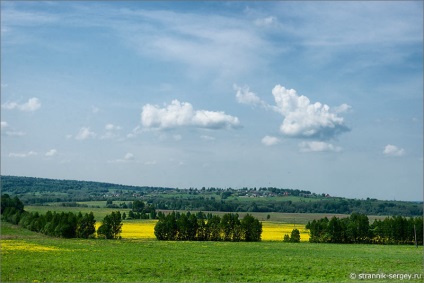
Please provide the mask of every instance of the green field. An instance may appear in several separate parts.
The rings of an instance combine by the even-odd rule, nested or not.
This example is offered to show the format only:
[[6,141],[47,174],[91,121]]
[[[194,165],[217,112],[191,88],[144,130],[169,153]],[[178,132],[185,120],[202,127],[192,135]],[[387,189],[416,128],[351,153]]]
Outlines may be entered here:
[[[78,202],[81,204],[89,205],[90,207],[66,207],[53,203],[51,205],[41,206],[25,206],[25,210],[31,212],[38,212],[44,214],[48,211],[65,212],[72,212],[76,213],[80,212],[85,213],[93,212],[97,221],[101,221],[106,215],[118,210],[122,213],[124,212],[128,213],[130,209],[114,208],[106,208],[106,201],[97,201],[93,202]],[[349,214],[313,213],[291,213],[269,212],[248,212],[261,221],[267,220],[267,215],[271,216],[269,220],[278,222],[299,224],[306,225],[308,221],[317,220],[324,217],[328,217],[329,219],[334,216],[339,217],[337,218],[349,217]],[[383,219],[388,216],[368,216],[370,224],[376,219],[384,220]],[[225,212],[212,211],[204,213],[210,213],[222,216]],[[247,213],[245,212],[238,212],[241,218]],[[92,207],[90,206],[100,206],[98,207]],[[186,212],[185,210],[180,212]]]
[[[276,242],[235,243],[227,242],[165,242],[153,240],[91,240],[51,238],[2,222],[1,229],[1,282],[162,282],[343,282],[358,282],[349,278],[351,273],[358,277],[362,274],[418,274],[422,276],[423,270],[423,248],[410,246],[350,245],[301,243],[295,244]],[[390,280],[386,278],[382,280],[372,279],[365,282],[397,282],[401,280]],[[413,280],[403,280],[407,282],[422,282],[422,278]]]

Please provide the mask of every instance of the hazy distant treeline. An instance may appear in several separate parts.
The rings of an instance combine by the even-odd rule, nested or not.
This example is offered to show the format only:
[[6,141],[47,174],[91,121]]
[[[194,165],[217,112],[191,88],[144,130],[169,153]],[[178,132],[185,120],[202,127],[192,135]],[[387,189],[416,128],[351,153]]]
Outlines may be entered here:
[[[327,194],[316,194],[306,190],[271,188],[245,188],[239,189],[205,188],[197,189],[191,188],[187,190],[174,188],[126,186],[106,183],[66,180],[57,180],[41,178],[10,176],[1,176],[2,192],[19,197],[24,204],[33,204],[40,205],[51,202],[59,202],[66,206],[80,206],[76,202],[105,200],[110,201],[114,200],[123,202],[128,201],[142,200],[156,209],[198,211],[249,212],[317,213],[350,214],[356,212],[371,215],[390,215],[413,216],[423,215],[423,207],[422,203],[395,201],[385,201],[374,199],[368,199],[364,200],[327,197]],[[108,207],[122,208],[110,203]],[[155,218],[152,214],[149,218]]]

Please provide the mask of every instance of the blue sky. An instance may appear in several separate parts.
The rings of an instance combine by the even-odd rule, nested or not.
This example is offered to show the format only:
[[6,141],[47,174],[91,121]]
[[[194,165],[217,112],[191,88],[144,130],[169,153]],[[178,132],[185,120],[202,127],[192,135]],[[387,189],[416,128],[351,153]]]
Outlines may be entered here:
[[1,174],[99,181],[135,185],[189,187],[275,187],[298,189],[344,197],[407,200],[423,200],[423,2],[362,2],[189,2],[61,2],[1,1]]

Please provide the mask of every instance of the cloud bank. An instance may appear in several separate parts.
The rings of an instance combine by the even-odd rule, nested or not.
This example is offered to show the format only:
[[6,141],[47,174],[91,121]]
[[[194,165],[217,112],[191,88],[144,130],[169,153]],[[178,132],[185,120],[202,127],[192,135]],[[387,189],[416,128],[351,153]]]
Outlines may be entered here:
[[150,104],[144,105],[141,114],[141,123],[143,127],[147,128],[168,129],[172,129],[180,127],[192,127],[214,129],[233,128],[237,128],[240,126],[240,122],[238,118],[224,113],[225,112],[219,112],[203,110],[194,110],[192,105],[187,102],[180,102],[177,100],[173,100],[170,105],[163,108]]

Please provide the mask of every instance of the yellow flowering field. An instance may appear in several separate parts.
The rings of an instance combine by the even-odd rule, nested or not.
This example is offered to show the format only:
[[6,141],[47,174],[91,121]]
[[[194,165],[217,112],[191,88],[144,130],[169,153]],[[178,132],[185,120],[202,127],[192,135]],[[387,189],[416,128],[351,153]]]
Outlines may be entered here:
[[[262,223],[263,225],[262,240],[267,241],[282,241],[285,234],[290,235],[292,230],[295,228],[299,230],[302,242],[306,242],[309,241],[309,230],[305,229],[304,225],[297,225],[279,222],[263,221]],[[127,221],[123,222],[121,237],[127,239],[131,238],[136,239],[155,239],[154,231],[154,227],[157,221],[158,220],[144,220],[140,221]],[[102,224],[98,222],[96,224],[96,229]]]
[[267,241],[282,241],[285,234],[287,234],[290,236],[293,229],[298,229],[300,233],[300,238],[301,242],[305,242],[309,241],[309,230],[303,225],[297,225],[285,223],[277,222],[263,221],[262,223],[263,225],[262,240]]
[[154,234],[154,228],[157,222],[157,220],[144,220],[146,221],[128,222],[124,222],[123,226],[122,227],[122,235],[121,233],[122,238],[127,238],[148,239],[154,239],[156,238]]
[[16,250],[23,250],[33,252],[39,252],[56,251],[60,250],[59,248],[55,247],[40,245],[19,240],[2,240],[1,243],[1,250],[2,252],[6,252]]

